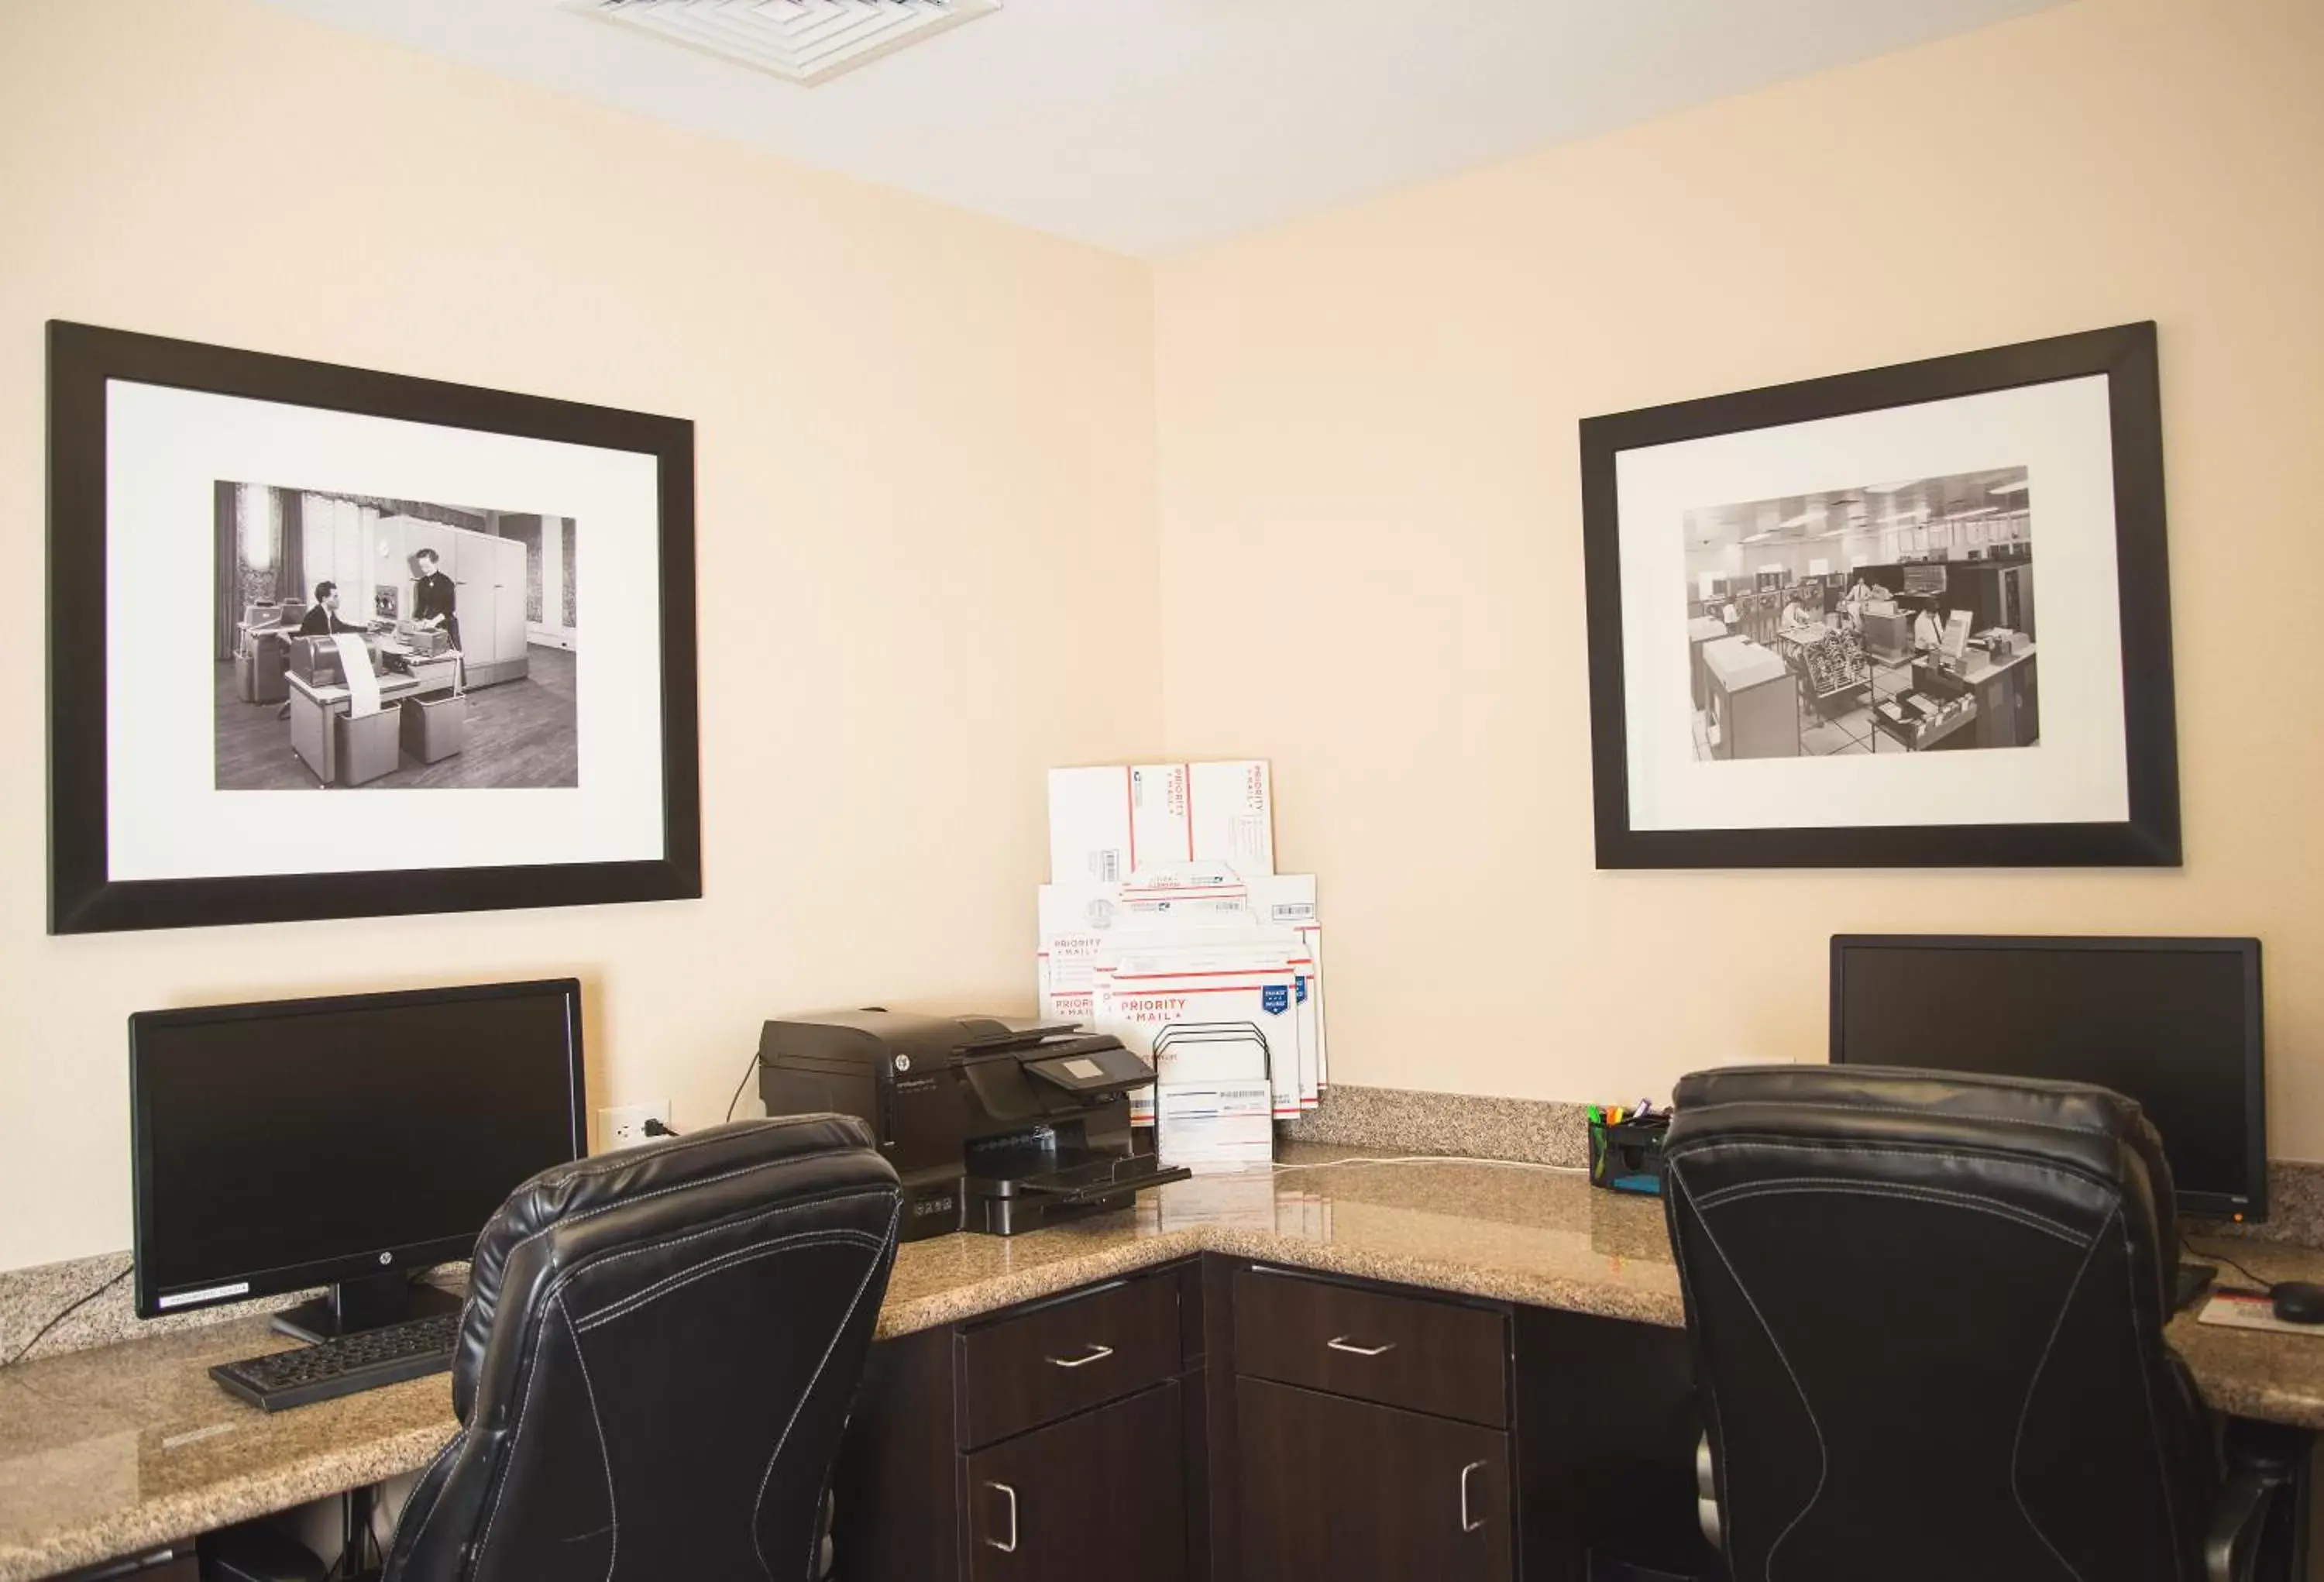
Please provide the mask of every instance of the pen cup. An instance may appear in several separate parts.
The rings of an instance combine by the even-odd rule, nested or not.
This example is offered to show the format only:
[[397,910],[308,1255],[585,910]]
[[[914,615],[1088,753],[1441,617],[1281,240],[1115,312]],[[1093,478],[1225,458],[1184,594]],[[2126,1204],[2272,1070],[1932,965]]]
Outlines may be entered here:
[[1614,1123],[1594,1120],[1589,1123],[1590,1180],[1592,1186],[1610,1190],[1659,1196],[1662,1192],[1665,1170],[1663,1142],[1669,1123],[1666,1115],[1655,1115],[1640,1120]]

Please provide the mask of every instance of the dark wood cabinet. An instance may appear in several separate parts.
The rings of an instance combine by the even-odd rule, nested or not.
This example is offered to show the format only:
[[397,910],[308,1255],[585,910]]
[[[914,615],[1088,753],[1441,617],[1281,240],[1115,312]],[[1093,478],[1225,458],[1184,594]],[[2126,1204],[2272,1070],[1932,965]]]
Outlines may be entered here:
[[874,1345],[835,1474],[835,1545],[844,1582],[1030,1582],[1102,1576],[1134,1582],[1208,1582],[1212,1523],[1205,1496],[1210,1410],[1203,1368],[1206,1330],[1201,1265],[1190,1261],[1036,1302],[969,1323],[893,1337]]
[[836,1552],[843,1582],[1677,1582],[1719,1575],[1717,1559],[1695,1529],[1692,1460],[1698,1433],[1684,1332],[1209,1255],[943,1328],[896,1337],[875,1344],[835,1476]]
[[1509,1437],[1502,1431],[1245,1376],[1237,1384],[1238,1453],[1241,1479],[1241,1568],[1244,1577],[1276,1582],[1504,1582],[1512,1577]]
[[1180,1387],[1174,1380],[1127,1399],[1000,1443],[965,1458],[970,1574],[973,1582],[1075,1582],[1100,1576],[1120,1582],[1183,1582],[1187,1576],[1187,1504],[1182,1453]]

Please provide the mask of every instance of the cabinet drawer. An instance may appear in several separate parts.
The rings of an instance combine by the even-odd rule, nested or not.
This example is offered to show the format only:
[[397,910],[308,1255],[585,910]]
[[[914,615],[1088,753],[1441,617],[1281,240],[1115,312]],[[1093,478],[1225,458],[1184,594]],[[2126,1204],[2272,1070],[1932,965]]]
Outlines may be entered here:
[[1181,1363],[1176,1275],[1162,1274],[1119,1282],[964,1331],[962,1337],[967,1448],[985,1445],[1136,1392],[1176,1374]]
[[1233,1297],[1236,1372],[1500,1429],[1508,1426],[1509,1341],[1506,1314],[1444,1300],[1366,1291],[1281,1271],[1245,1266],[1235,1274]]

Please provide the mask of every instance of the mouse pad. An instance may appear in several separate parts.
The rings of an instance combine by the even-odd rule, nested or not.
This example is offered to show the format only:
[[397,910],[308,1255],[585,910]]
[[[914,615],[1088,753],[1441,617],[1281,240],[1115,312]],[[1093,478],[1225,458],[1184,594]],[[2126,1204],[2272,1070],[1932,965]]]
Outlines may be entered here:
[[2275,1318],[2271,1299],[2267,1295],[2215,1291],[2197,1317],[2200,1323],[2312,1337],[2324,1337],[2324,1324],[2293,1324]]

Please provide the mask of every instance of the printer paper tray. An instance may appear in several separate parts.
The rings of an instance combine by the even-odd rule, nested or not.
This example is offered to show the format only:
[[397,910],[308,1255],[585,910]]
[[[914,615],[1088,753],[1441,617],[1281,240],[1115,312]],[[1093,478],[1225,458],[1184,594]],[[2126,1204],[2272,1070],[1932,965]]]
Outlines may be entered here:
[[1052,1184],[1035,1178],[1019,1178],[1009,1184],[1019,1194],[1038,1195],[1062,1207],[1096,1201],[1155,1186],[1190,1179],[1194,1171],[1185,1167],[1174,1167],[1113,1179],[1079,1182]]

